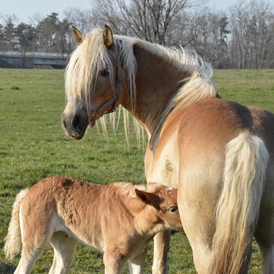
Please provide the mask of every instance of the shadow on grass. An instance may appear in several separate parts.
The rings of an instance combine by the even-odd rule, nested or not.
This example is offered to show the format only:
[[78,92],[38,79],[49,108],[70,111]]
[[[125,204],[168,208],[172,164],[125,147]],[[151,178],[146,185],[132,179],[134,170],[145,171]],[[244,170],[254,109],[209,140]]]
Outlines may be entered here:
[[4,264],[0,263],[0,274],[10,274],[14,273],[14,272],[16,268],[16,266],[11,264]]

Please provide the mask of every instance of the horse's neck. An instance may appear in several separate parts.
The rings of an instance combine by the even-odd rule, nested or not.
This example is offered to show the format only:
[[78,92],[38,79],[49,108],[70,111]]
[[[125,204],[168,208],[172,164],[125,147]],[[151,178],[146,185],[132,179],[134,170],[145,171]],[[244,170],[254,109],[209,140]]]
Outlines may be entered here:
[[134,54],[136,59],[138,71],[136,77],[136,98],[135,103],[133,106],[129,100],[122,105],[131,112],[145,127],[149,136],[153,136],[154,132],[158,130],[162,125],[164,121],[164,116],[169,114],[170,110],[168,108],[169,103],[180,87],[183,85],[182,80],[191,75],[188,72],[184,71],[169,60],[145,50],[142,46],[138,44],[134,46]]

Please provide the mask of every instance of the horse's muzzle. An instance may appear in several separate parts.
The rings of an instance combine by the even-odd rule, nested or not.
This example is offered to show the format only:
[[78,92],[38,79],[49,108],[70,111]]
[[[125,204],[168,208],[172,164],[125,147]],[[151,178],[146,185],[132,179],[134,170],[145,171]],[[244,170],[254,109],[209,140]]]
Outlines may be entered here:
[[89,122],[88,120],[88,116],[86,115],[78,115],[80,114],[71,115],[67,114],[64,112],[61,117],[61,121],[62,127],[68,137],[75,140],[79,140],[83,137]]

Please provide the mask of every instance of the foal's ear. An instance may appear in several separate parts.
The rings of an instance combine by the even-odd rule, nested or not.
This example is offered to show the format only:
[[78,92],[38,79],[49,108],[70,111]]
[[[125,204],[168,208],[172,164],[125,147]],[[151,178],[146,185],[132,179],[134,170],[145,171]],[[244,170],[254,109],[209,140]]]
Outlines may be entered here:
[[135,189],[135,192],[137,196],[138,197],[146,204],[152,205],[152,206],[156,207],[156,195],[153,193],[146,192],[141,190]]
[[112,47],[114,42],[113,41],[113,35],[111,29],[106,25],[104,26],[103,35],[103,39],[105,46],[109,49],[113,48]]
[[79,45],[83,42],[84,38],[84,36],[81,31],[79,31],[76,27],[72,26],[72,36],[76,44]]

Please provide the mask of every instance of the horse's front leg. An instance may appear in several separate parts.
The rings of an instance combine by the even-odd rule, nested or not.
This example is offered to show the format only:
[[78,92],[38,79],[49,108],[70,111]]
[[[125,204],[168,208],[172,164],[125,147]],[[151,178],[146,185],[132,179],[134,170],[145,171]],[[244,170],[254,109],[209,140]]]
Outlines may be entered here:
[[171,231],[167,230],[166,231],[157,233],[154,238],[154,253],[153,260],[152,273],[155,274],[167,274],[168,272],[168,254],[170,246],[170,232]]

